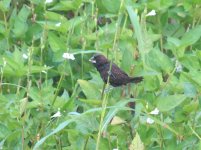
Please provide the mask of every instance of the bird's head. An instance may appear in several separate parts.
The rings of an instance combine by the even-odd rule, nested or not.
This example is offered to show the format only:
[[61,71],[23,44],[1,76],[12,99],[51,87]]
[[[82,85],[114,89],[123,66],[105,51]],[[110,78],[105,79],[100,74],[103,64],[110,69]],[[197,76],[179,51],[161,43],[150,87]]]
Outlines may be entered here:
[[96,54],[90,58],[89,61],[93,63],[95,67],[96,66],[100,66],[105,64],[109,62],[106,57],[100,54]]

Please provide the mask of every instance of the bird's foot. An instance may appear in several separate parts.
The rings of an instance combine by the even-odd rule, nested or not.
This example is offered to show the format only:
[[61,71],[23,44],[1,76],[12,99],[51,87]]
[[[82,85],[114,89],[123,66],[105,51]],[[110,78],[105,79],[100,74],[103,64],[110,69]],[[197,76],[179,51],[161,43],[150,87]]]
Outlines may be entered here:
[[114,77],[112,78],[116,78],[112,72],[110,71],[108,71],[108,75]]

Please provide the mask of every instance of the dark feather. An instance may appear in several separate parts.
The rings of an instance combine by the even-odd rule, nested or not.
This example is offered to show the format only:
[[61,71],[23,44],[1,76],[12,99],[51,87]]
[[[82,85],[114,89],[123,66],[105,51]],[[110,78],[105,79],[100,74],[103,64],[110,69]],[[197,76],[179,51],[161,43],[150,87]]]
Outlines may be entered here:
[[107,82],[108,76],[110,75],[109,83],[113,86],[115,87],[125,85],[131,82],[136,83],[138,83],[142,81],[143,79],[143,77],[130,77],[115,64],[113,63],[111,67],[111,71],[109,73],[110,68],[110,64],[111,62],[104,56],[100,54],[95,54],[90,60],[99,72],[101,76],[101,77],[106,84]]

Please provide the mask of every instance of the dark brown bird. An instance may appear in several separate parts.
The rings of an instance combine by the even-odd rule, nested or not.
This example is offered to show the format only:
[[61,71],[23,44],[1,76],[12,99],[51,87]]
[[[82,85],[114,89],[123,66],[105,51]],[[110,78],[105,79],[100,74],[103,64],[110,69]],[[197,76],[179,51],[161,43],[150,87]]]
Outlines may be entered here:
[[130,77],[116,65],[117,64],[112,63],[111,70],[110,72],[110,61],[104,56],[100,54],[97,54],[93,56],[89,61],[91,61],[96,68],[99,72],[101,76],[101,77],[105,83],[107,83],[108,77],[109,74],[110,76],[109,81],[110,85],[112,85],[114,87],[125,85],[131,82],[136,83],[138,83],[142,81],[143,79],[143,77]]

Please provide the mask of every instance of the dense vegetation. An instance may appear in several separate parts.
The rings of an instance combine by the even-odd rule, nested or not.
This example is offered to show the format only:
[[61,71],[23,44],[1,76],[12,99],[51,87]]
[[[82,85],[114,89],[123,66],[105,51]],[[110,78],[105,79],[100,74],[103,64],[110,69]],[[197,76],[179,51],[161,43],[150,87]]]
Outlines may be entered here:
[[[119,149],[141,150],[145,149],[154,150],[162,149],[195,150],[201,149],[201,38],[201,0],[195,0],[66,0],[0,0],[0,7],[0,112],[0,149],[40,149],[99,150]],[[144,80],[139,84],[131,84],[127,86],[110,89],[108,85],[103,90],[103,82],[99,74],[88,60],[96,52],[102,53],[119,66],[131,76],[143,76]]]

